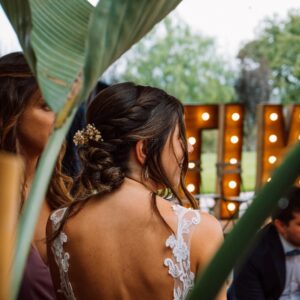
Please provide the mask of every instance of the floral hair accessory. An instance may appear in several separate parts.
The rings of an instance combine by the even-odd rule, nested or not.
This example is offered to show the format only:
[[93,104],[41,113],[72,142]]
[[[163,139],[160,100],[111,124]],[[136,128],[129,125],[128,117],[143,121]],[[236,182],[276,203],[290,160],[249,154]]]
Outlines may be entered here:
[[101,141],[103,141],[103,139],[100,132],[94,125],[95,124],[88,124],[85,128],[76,132],[73,138],[73,141],[76,146],[80,145],[84,145],[88,143],[89,140],[96,141],[96,142]]

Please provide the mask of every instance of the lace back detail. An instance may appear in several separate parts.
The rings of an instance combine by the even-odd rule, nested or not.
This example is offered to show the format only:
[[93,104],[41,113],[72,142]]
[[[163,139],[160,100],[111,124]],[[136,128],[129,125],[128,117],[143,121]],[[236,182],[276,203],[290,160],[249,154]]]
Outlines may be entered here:
[[[56,263],[59,269],[60,277],[60,289],[56,292],[63,293],[67,300],[75,300],[75,298],[71,284],[69,280],[68,272],[69,266],[69,260],[70,256],[68,252],[65,252],[63,247],[64,243],[66,243],[68,239],[66,234],[62,230],[59,235],[56,237],[52,243],[51,248]],[[67,208],[62,208],[55,211],[51,214],[50,219],[52,222],[52,229],[54,233],[59,227],[63,218]]]
[[168,272],[174,279],[174,287],[173,296],[174,300],[180,300],[185,299],[189,292],[192,288],[194,284],[195,275],[190,269],[190,244],[193,231],[196,225],[200,223],[200,215],[199,211],[185,208],[181,206],[177,205],[173,205],[172,207],[177,217],[178,222],[176,236],[174,234],[170,235],[166,242],[166,246],[172,250],[172,257],[164,259],[164,265],[168,268]]

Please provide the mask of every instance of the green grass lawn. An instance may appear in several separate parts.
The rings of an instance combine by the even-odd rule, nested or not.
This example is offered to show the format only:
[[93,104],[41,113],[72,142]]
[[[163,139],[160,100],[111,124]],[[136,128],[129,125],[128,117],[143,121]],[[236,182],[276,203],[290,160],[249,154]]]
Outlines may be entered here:
[[[201,157],[202,169],[202,175],[201,194],[206,193],[215,193],[216,189],[216,160],[217,158],[216,153],[203,153]],[[255,186],[256,162],[256,152],[242,152],[242,181],[241,192],[248,191],[253,191]]]

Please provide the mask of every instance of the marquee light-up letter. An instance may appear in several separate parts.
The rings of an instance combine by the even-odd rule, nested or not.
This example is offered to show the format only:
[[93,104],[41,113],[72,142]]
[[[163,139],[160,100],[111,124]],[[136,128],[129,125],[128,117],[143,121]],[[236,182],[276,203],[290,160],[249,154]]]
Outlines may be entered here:
[[[237,204],[227,199],[238,196],[240,192],[240,167],[243,133],[243,128],[244,110],[242,104],[226,104],[222,105],[185,105],[185,120],[186,124],[188,141],[193,144],[194,150],[189,156],[189,169],[187,174],[186,183],[190,191],[193,190],[193,194],[200,194],[200,189],[201,175],[200,171],[201,161],[201,134],[203,130],[212,129],[219,129],[218,139],[217,188],[217,193],[219,197],[216,213],[220,218],[231,218],[238,208]],[[193,189],[190,186],[193,185]]]
[[281,162],[283,157],[292,145],[299,141],[300,131],[300,104],[291,105],[288,110],[288,117],[287,115],[288,122],[285,121],[282,105],[262,104],[257,107],[257,153],[256,189],[258,189],[265,183],[271,181],[272,172],[277,165]]
[[[200,158],[201,150],[201,134],[203,129],[213,129],[218,127],[218,105],[185,105],[185,119],[187,135],[188,142],[193,144],[194,151],[189,154],[189,169],[187,174],[186,183],[188,187],[191,183],[194,186],[192,194],[199,194],[200,192],[201,172],[200,174],[201,156]],[[190,187],[190,192],[192,189]]]

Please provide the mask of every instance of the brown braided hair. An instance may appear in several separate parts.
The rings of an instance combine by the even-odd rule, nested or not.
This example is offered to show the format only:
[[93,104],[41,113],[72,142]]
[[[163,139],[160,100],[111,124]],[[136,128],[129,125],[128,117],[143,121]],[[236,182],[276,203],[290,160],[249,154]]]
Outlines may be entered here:
[[91,140],[79,150],[84,168],[80,177],[81,181],[80,196],[85,199],[95,193],[99,194],[109,192],[120,186],[128,170],[128,162],[130,150],[139,140],[143,140],[146,146],[145,153],[146,158],[143,168],[143,175],[148,176],[154,182],[158,183],[171,190],[181,203],[181,196],[173,188],[161,164],[161,154],[169,135],[174,133],[175,128],[178,123],[184,155],[181,174],[180,188],[190,205],[195,208],[199,206],[185,187],[184,181],[188,164],[187,142],[183,117],[184,109],[180,101],[157,88],[135,85],[131,83],[121,83],[108,88],[98,94],[88,107],[87,116],[87,122],[93,124],[101,133],[103,141],[99,143]]
[[[170,190],[180,203],[184,203],[180,194],[183,194],[191,207],[198,208],[198,204],[185,186],[185,177],[188,166],[188,155],[184,121],[184,108],[180,101],[161,90],[153,87],[136,85],[132,83],[121,83],[107,88],[97,94],[88,107],[87,116],[87,122],[94,125],[101,133],[103,141],[95,141],[90,139],[79,148],[79,152],[82,162],[83,169],[79,181],[79,190],[75,201],[70,205],[63,218],[59,227],[48,241],[55,239],[63,227],[68,217],[76,214],[94,194],[102,194],[110,192],[118,188],[123,182],[125,176],[130,171],[128,164],[130,151],[140,139],[144,141],[146,158],[142,170],[142,177],[146,177]],[[179,127],[179,131],[184,157],[182,164],[179,189],[175,190],[167,176],[161,161],[161,154],[169,136],[173,136],[177,123]],[[156,200],[156,195],[152,192],[151,203],[152,208],[166,226],[172,231],[170,227],[162,217],[157,207]]]

